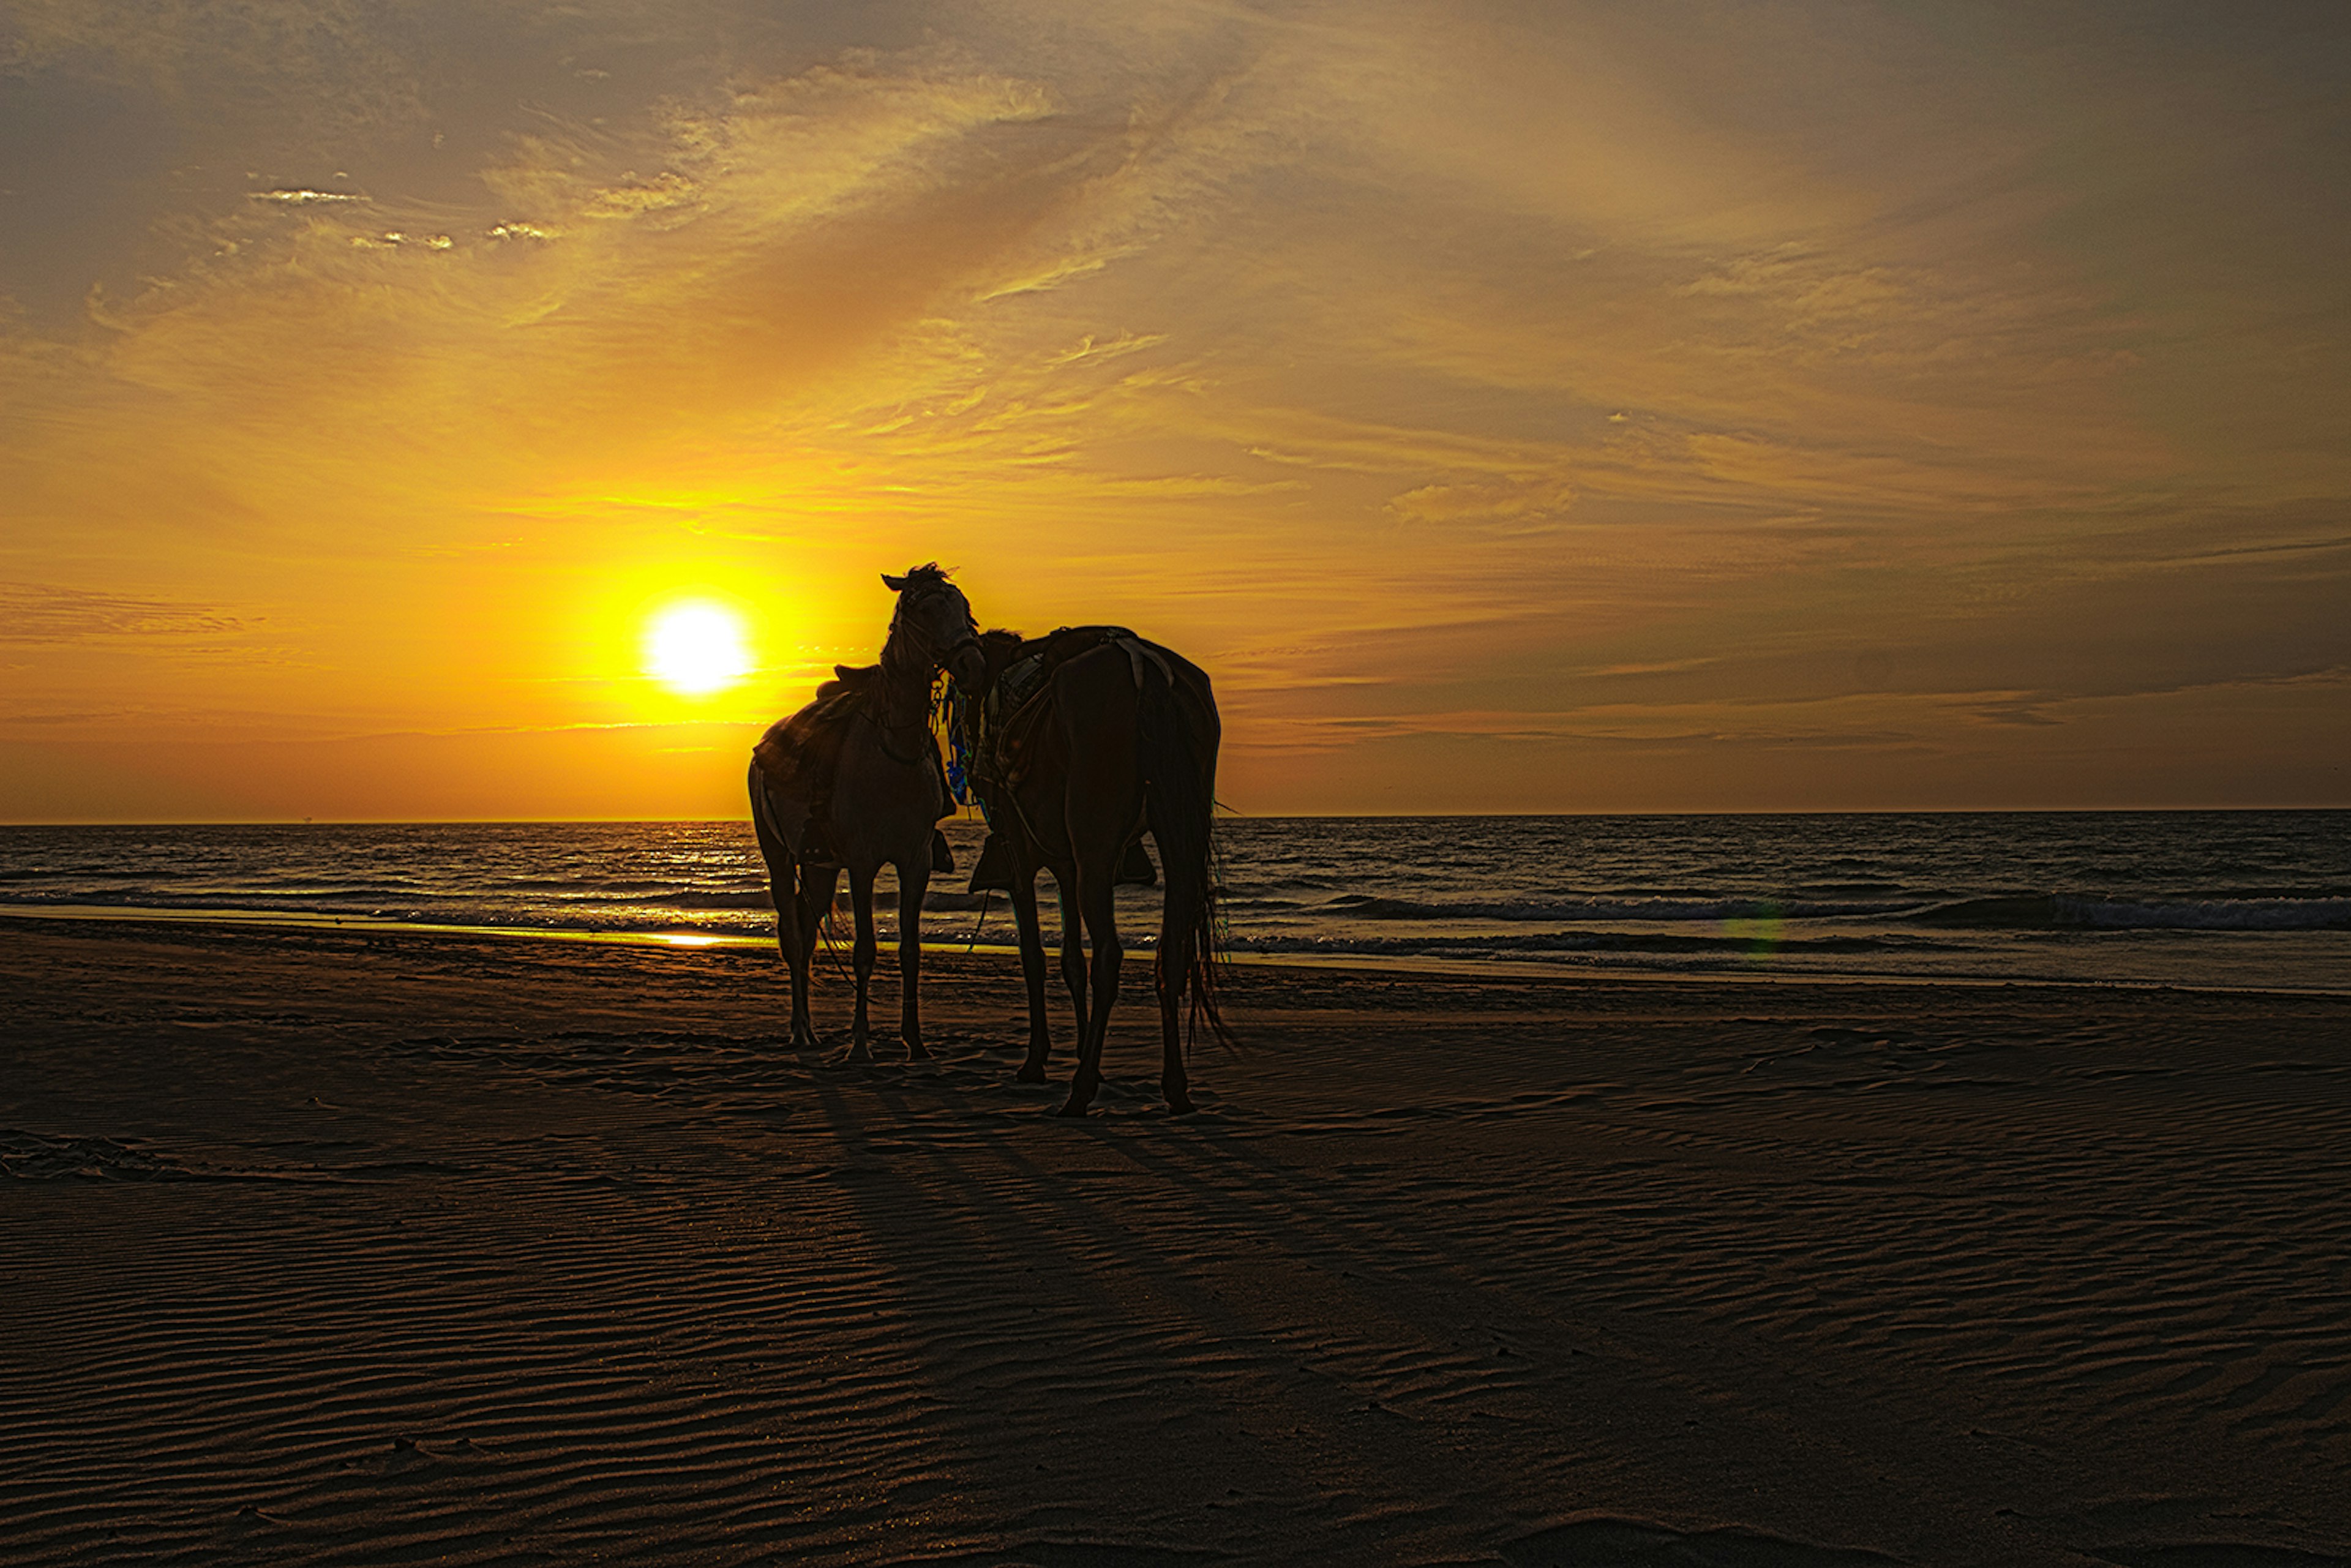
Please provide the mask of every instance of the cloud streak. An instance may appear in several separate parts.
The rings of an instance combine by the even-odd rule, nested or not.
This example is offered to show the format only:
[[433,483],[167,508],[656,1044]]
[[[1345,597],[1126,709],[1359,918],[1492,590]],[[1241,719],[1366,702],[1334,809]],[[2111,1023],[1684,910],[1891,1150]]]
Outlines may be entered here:
[[213,637],[246,630],[245,620],[209,607],[83,591],[47,584],[0,582],[0,642],[25,643],[69,643],[99,639]]

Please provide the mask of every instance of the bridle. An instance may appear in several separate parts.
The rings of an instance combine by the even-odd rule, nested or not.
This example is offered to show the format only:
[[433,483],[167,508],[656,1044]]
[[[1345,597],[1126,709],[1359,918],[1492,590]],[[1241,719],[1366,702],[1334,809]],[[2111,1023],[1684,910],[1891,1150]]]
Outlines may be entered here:
[[891,638],[885,640],[884,652],[903,631],[910,641],[920,644],[916,651],[932,671],[943,670],[964,649],[982,650],[977,628],[967,608],[962,634],[942,651],[925,630],[905,619],[905,609],[917,594],[927,597],[951,591],[951,584],[924,582],[902,591],[899,607],[893,614]]
[[[926,660],[933,669],[944,670],[957,653],[967,648],[979,651],[982,646],[978,638],[977,626],[967,607],[961,635],[943,650],[931,641],[927,633],[917,627],[909,629],[912,634],[922,641]],[[929,596],[948,591],[948,585],[942,584],[935,587],[925,584],[919,590],[909,590]],[[898,613],[903,614],[904,608],[904,595]]]
[[914,766],[923,759],[919,747],[912,756],[903,756],[889,743],[892,731],[928,730],[930,682],[965,648],[985,653],[967,607],[962,635],[942,651],[925,628],[906,617],[906,609],[919,596],[929,597],[952,589],[946,582],[919,582],[903,590],[883,649],[883,669],[891,685],[915,683],[904,659],[892,661],[891,649],[904,643],[921,664],[925,678],[921,680],[925,699],[919,716],[911,716],[904,724],[884,723],[870,707],[861,708],[862,716],[875,727],[884,754],[903,765]]

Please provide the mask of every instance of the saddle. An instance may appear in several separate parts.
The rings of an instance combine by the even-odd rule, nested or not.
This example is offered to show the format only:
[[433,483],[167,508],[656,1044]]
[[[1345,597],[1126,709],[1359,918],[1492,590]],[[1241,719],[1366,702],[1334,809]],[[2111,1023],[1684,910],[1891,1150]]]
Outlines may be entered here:
[[778,791],[796,800],[808,800],[829,789],[849,726],[863,708],[867,692],[879,675],[879,664],[861,667],[836,665],[834,678],[821,685],[810,704],[770,726],[752,749],[754,759]]
[[1015,776],[1020,740],[1039,721],[1047,706],[1041,700],[1054,673],[1071,660],[1114,642],[1141,643],[1133,632],[1115,626],[1088,626],[1076,628],[1063,627],[1023,645],[1022,655],[1002,670],[977,706],[977,730],[972,747],[974,787],[986,796],[988,785],[1007,783]]
[[[997,804],[1011,808],[1012,791],[1021,777],[1021,753],[1050,707],[1046,698],[1051,677],[1066,663],[1107,645],[1124,644],[1141,682],[1141,661],[1146,657],[1165,670],[1165,664],[1134,632],[1118,626],[1063,627],[1023,645],[1022,655],[1002,670],[973,712],[968,741],[970,790],[991,822],[991,832],[982,847],[967,888],[972,893],[1011,890],[1011,859],[992,830],[992,812]],[[1126,845],[1114,885],[1155,885],[1156,871],[1139,834]]]

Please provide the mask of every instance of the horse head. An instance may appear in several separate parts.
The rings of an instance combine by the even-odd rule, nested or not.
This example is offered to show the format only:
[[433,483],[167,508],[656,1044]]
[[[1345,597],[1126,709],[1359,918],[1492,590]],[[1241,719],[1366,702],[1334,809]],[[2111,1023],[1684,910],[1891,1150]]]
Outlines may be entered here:
[[903,576],[883,575],[883,583],[899,595],[892,623],[891,643],[904,642],[914,654],[934,669],[944,668],[961,685],[976,685],[985,677],[985,663],[977,624],[965,595],[935,562],[914,568]]

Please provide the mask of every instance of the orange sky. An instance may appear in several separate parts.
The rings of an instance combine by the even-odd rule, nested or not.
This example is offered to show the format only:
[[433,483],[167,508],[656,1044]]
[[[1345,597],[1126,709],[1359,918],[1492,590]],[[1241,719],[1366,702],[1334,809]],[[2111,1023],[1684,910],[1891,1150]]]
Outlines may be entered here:
[[[1183,650],[1213,674],[1228,720],[1221,796],[1249,812],[2351,804],[2351,13],[2334,5],[958,5],[202,0],[153,11],[16,0],[0,31],[0,821],[734,815],[756,727],[804,700],[831,660],[872,657],[891,607],[877,574],[938,559],[990,625],[1118,621]],[[642,673],[646,619],[688,596],[737,607],[758,668],[731,689],[689,697]]]

